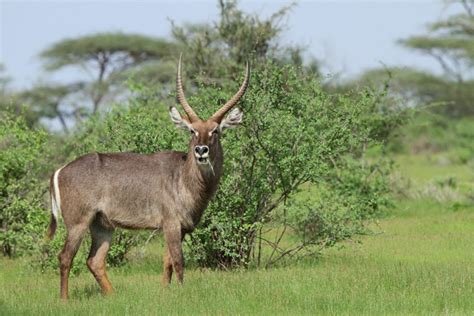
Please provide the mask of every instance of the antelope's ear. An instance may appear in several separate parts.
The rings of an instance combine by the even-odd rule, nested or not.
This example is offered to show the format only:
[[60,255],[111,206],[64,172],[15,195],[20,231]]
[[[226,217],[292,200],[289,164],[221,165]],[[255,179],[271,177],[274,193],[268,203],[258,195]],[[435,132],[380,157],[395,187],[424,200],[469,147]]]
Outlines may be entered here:
[[170,107],[170,111],[169,112],[171,119],[176,126],[176,127],[184,129],[190,130],[191,128],[189,121],[180,114],[178,110],[174,107]]
[[234,128],[238,126],[242,121],[243,114],[241,110],[237,108],[234,108],[221,122],[219,127],[221,131],[227,128]]

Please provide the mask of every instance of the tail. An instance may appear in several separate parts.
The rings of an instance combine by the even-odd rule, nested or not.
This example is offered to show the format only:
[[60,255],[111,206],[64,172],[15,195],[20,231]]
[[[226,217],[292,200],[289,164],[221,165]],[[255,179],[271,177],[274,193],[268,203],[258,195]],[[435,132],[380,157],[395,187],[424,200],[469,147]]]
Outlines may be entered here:
[[61,202],[58,181],[59,172],[60,172],[62,168],[59,168],[54,174],[51,178],[50,183],[50,188],[51,204],[52,210],[50,223],[48,228],[47,237],[50,239],[52,239],[56,231],[58,219],[59,215],[61,211]]
[[51,218],[47,233],[47,237],[48,239],[52,239],[56,231],[57,226],[57,222],[56,217],[52,214],[51,213]]

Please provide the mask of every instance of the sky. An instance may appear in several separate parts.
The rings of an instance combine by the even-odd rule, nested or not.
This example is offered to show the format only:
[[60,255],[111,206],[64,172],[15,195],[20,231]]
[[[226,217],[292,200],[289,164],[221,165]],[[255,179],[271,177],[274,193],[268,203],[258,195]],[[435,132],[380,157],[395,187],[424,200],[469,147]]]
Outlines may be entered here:
[[[38,54],[52,44],[65,38],[72,38],[92,33],[112,31],[120,31],[126,33],[139,33],[157,37],[170,38],[170,19],[177,24],[217,21],[218,15],[217,1],[205,0],[193,1],[189,0],[121,1],[104,0],[86,1],[22,1],[0,0],[0,62],[5,65],[7,74],[13,78],[12,89],[22,89],[30,87],[39,82],[64,82],[71,81],[79,75],[75,69],[54,74],[43,72]],[[308,53],[322,61],[325,74],[331,76],[338,75],[344,78],[354,78],[365,70],[385,65],[390,66],[413,66],[430,71],[439,72],[438,65],[429,58],[396,44],[398,40],[425,32],[427,23],[433,22],[449,15],[456,9],[442,1],[424,1],[420,0],[404,1],[375,0],[369,1],[348,0],[318,1],[300,1],[292,10],[285,22],[285,30],[281,38],[284,43],[303,45],[308,48]],[[287,1],[255,0],[240,0],[240,8],[249,13],[254,12],[265,17],[291,2]]]

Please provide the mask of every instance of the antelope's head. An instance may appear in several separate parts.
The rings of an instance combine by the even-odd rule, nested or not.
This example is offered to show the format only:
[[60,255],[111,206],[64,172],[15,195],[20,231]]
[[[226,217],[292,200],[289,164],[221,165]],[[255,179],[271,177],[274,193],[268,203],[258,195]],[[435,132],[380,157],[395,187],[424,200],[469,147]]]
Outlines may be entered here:
[[181,75],[181,55],[178,63],[176,84],[177,94],[177,99],[187,115],[183,116],[175,107],[170,107],[170,117],[177,127],[190,131],[191,139],[189,145],[189,150],[192,151],[194,157],[197,164],[203,166],[209,165],[212,169],[211,163],[214,161],[217,150],[220,148],[220,136],[224,129],[237,127],[242,122],[242,112],[237,108],[230,110],[239,100],[244,94],[248,86],[250,75],[250,69],[247,62],[245,77],[241,87],[235,95],[207,120],[201,120],[191,107],[186,100],[183,89]]

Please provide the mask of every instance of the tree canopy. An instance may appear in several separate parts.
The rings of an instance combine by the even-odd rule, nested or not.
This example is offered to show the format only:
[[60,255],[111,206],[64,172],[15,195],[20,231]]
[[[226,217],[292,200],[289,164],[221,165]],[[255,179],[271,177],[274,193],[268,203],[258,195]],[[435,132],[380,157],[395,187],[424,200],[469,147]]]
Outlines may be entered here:
[[66,66],[83,66],[89,63],[95,63],[96,68],[105,67],[104,71],[114,72],[123,70],[130,67],[151,59],[157,59],[169,56],[174,46],[168,41],[161,39],[135,34],[113,33],[100,33],[72,39],[65,39],[54,44],[49,48],[43,51],[40,56],[45,62],[46,69],[54,71]]
[[101,103],[109,92],[112,86],[116,83],[115,79],[121,72],[140,65],[152,60],[160,60],[169,56],[175,53],[175,45],[168,41],[161,39],[135,34],[113,33],[98,33],[77,38],[61,40],[45,50],[40,54],[40,58],[45,62],[45,69],[52,71],[56,71],[68,66],[77,66],[93,74],[94,79],[92,82],[84,83],[84,87],[92,102],[92,113],[97,112]]
[[474,115],[474,18],[473,13],[474,1],[452,1],[463,8],[463,13],[453,15],[429,25],[426,34],[418,35],[401,40],[400,44],[407,48],[430,57],[437,61],[443,71],[442,76],[421,70],[404,67],[377,69],[366,72],[359,80],[363,84],[370,82],[377,85],[384,84],[388,81],[392,91],[419,105],[433,104],[428,108],[432,111],[451,117],[459,118],[468,115]]

